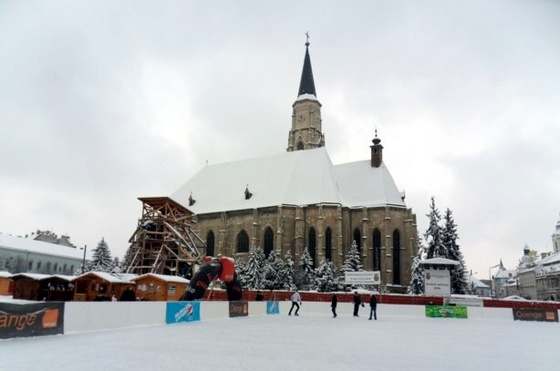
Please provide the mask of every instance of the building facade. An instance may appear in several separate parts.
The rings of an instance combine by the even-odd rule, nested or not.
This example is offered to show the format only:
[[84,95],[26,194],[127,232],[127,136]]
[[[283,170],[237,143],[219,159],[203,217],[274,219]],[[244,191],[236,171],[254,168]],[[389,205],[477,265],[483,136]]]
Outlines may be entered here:
[[398,190],[383,160],[383,147],[376,133],[370,148],[364,148],[364,154],[370,159],[333,166],[325,147],[325,137],[322,131],[321,104],[317,98],[307,42],[298,96],[292,107],[292,119],[286,152],[276,155],[207,166],[176,191],[170,198],[192,211],[195,231],[205,242],[205,254],[245,258],[251,248],[263,249],[266,256],[273,250],[283,258],[288,251],[296,263],[306,247],[315,265],[324,257],[340,267],[353,240],[357,242],[365,270],[380,271],[382,284],[392,291],[403,291],[410,282],[412,261],[417,251],[416,215],[405,205],[403,193]]

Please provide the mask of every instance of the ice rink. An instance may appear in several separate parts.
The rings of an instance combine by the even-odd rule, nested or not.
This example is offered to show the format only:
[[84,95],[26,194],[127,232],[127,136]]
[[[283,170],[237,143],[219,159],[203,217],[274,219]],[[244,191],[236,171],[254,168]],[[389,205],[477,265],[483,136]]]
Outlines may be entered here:
[[106,331],[4,340],[0,341],[0,370],[249,370],[450,370],[503,370],[556,369],[560,363],[558,349],[560,330],[558,323],[524,322],[509,320],[430,318],[401,316],[379,313],[379,321],[370,321],[365,317],[355,317],[342,313],[335,319],[325,314],[307,314],[303,305],[299,318],[285,314],[214,320],[167,326],[163,325]]

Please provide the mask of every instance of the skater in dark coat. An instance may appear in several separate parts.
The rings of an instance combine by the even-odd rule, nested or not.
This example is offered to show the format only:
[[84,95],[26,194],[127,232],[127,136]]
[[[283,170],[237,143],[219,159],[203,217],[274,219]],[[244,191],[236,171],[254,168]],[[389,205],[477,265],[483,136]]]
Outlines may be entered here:
[[377,320],[376,311],[377,304],[377,300],[374,293],[373,295],[372,293],[370,300],[370,313],[369,320],[372,320],[372,314],[374,320]]
[[360,305],[364,306],[363,305],[361,299],[357,291],[355,292],[354,293],[353,300],[354,306],[354,310],[353,315],[356,317],[360,316],[358,314]]
[[337,306],[338,299],[336,294],[333,293],[331,301],[331,305],[333,316],[333,318],[336,318],[337,316],[336,310]]

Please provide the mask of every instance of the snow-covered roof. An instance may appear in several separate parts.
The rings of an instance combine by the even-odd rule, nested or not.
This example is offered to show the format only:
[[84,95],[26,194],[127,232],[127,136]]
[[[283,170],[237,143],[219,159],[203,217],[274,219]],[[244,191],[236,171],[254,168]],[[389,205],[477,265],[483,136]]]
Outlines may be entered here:
[[494,278],[498,279],[503,278],[508,279],[516,276],[516,272],[513,270],[500,269],[496,274],[494,277]]
[[0,271],[0,278],[9,278],[13,275],[9,272],[7,271]]
[[0,234],[0,247],[8,249],[23,251],[27,251],[35,253],[74,259],[82,260],[84,251],[76,248],[35,240],[28,238],[16,237],[4,234]]
[[187,285],[190,281],[184,278],[177,276],[162,275],[160,274],[148,273],[136,277],[132,280],[136,281],[143,278],[148,277],[154,277],[163,281],[169,282],[180,283],[187,283]]
[[456,266],[461,264],[459,262],[454,260],[443,258],[433,258],[431,259],[422,260],[421,259],[420,264],[426,265],[430,264],[431,265],[452,265]]
[[488,289],[491,287],[481,281],[477,278],[471,275],[468,276],[469,285],[472,285],[477,288],[484,289]]
[[12,274],[12,279],[14,279],[20,277],[25,277],[30,278],[36,280],[41,280],[45,279],[50,278],[53,276],[48,274],[28,273],[18,273],[13,275]]
[[[333,166],[325,147],[310,150],[290,152],[269,156],[207,166],[189,180],[169,197],[197,214],[285,205],[334,204],[350,207],[367,206],[382,206],[389,205],[406,207],[396,186],[384,163],[378,168],[370,167],[369,160]],[[246,188],[253,195],[246,200],[245,193]],[[191,194],[196,203],[189,205],[189,198]]]
[[113,274],[105,272],[91,271],[90,271],[76,277],[75,279],[78,279],[88,275],[94,275],[106,281],[113,283],[133,283],[132,280],[133,279],[135,275],[123,274]]
[[300,95],[299,95],[296,100],[297,103],[297,101],[308,100],[312,100],[316,101],[318,100],[316,96],[313,94],[305,93]]

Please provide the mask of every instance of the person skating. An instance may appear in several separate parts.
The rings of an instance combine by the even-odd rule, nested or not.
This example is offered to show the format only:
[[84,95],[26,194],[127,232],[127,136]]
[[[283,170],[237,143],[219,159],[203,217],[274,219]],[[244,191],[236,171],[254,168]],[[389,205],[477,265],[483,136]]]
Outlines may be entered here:
[[333,318],[336,318],[337,316],[336,310],[337,306],[338,299],[336,294],[333,293],[331,301],[331,305],[333,316]]
[[374,320],[377,320],[376,312],[377,300],[375,294],[372,294],[370,300],[370,313],[369,320],[372,320],[372,314]]
[[297,289],[296,290],[292,296],[291,297],[292,305],[289,312],[289,315],[291,315],[293,309],[296,308],[295,312],[295,316],[298,316],[298,312],[301,304],[301,298],[299,293]]
[[353,300],[354,306],[354,310],[353,314],[355,317],[359,317],[359,313],[358,315],[360,305],[364,306],[359,295],[357,291],[355,292],[354,293]]

